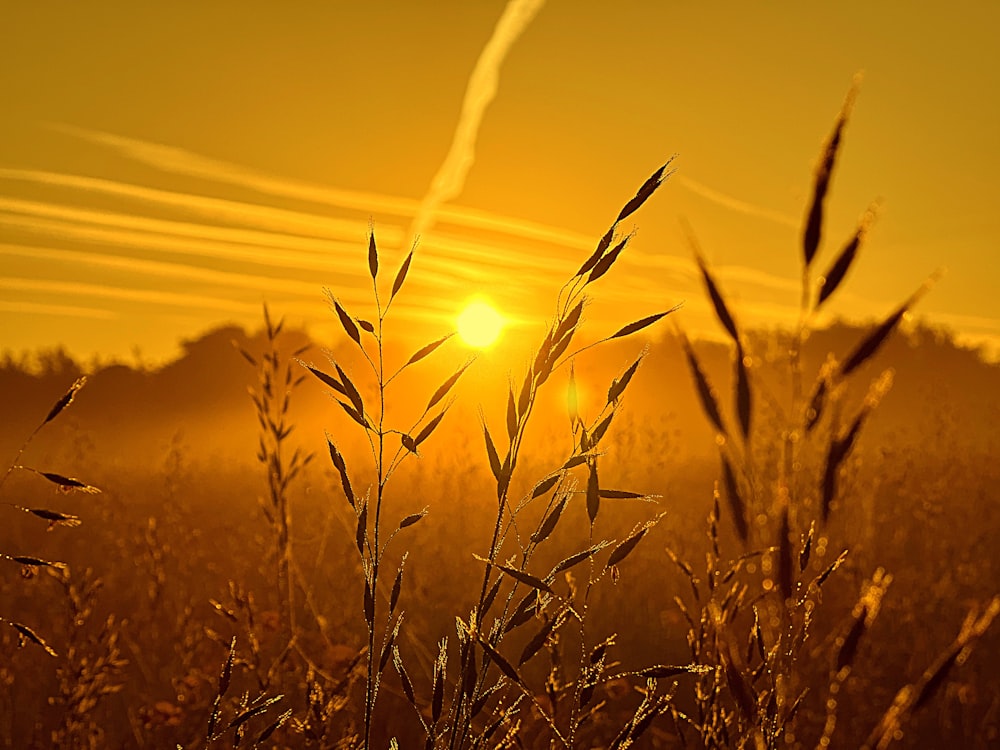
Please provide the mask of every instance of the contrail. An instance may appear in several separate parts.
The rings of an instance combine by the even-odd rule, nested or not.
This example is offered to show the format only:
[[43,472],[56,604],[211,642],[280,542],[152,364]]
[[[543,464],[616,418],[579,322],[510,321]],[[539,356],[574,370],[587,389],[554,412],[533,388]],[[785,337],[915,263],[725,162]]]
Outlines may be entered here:
[[404,248],[433,225],[438,208],[444,203],[458,196],[463,188],[466,177],[475,159],[475,143],[485,110],[495,96],[498,88],[500,66],[511,47],[544,4],[544,0],[509,0],[489,40],[483,49],[470,76],[458,122],[449,151],[437,172],[412,222],[409,234],[410,240]]

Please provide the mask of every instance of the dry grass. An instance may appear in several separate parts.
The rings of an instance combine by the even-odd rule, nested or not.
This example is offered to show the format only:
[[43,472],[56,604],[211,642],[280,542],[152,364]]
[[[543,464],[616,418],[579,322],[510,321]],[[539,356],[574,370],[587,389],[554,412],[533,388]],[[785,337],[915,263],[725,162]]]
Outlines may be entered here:
[[[491,423],[455,426],[475,434],[478,476],[465,456],[436,464],[437,436],[450,425],[471,360],[418,396],[405,378],[449,349],[448,333],[401,357],[391,347],[392,307],[418,257],[411,249],[388,278],[373,230],[366,251],[373,298],[367,318],[328,295],[345,342],[318,365],[265,307],[260,347],[240,346],[255,381],[251,391],[263,480],[188,468],[181,441],[172,446],[163,472],[95,511],[94,535],[106,544],[76,553],[101,571],[71,576],[65,563],[7,548],[0,553],[31,577],[23,602],[4,612],[12,637],[42,647],[17,653],[0,671],[4,710],[23,718],[26,704],[39,713],[28,721],[0,723],[0,747],[52,747],[513,748],[671,748],[886,747],[941,705],[976,705],[973,690],[996,679],[965,677],[977,664],[969,657],[1000,611],[1000,597],[960,605],[969,612],[953,637],[945,616],[925,627],[917,618],[952,595],[895,605],[902,578],[927,579],[928,560],[888,556],[898,528],[866,530],[875,542],[858,556],[852,529],[865,436],[892,381],[891,371],[859,383],[928,284],[840,355],[809,372],[803,354],[816,312],[844,285],[870,234],[878,207],[869,207],[822,275],[825,203],[856,94],[852,89],[822,152],[803,229],[801,315],[797,329],[780,340],[784,392],[764,372],[763,358],[689,229],[697,269],[729,345],[730,392],[716,390],[717,371],[679,329],[678,362],[690,370],[696,399],[720,448],[716,478],[674,466],[671,478],[634,466],[665,452],[666,438],[623,411],[656,352],[643,348],[603,384],[576,382],[590,359],[663,322],[676,307],[628,323],[589,346],[581,345],[586,305],[631,242],[620,226],[647,202],[670,172],[669,162],[645,181],[554,299],[553,314],[523,371],[513,376]],[[313,460],[292,415],[303,388],[319,384],[331,397],[324,461]],[[565,386],[569,429],[563,455],[533,455],[532,430],[547,430],[545,393]],[[88,482],[19,463],[34,434],[66,410],[82,385],[79,381],[60,399],[20,449],[0,484],[16,471],[65,492],[89,492]],[[91,518],[11,498],[6,506],[60,530]],[[902,662],[887,640],[920,639],[924,663]],[[963,741],[993,742],[986,708],[982,726],[962,728]],[[896,606],[913,618],[887,638],[884,612]],[[590,414],[579,405],[582,388],[602,396]],[[240,501],[262,485],[257,513]],[[915,478],[906,491],[919,497],[925,490]],[[871,656],[877,646],[887,661],[883,669]],[[203,506],[225,496],[225,511]],[[677,491],[659,498],[668,478]]]

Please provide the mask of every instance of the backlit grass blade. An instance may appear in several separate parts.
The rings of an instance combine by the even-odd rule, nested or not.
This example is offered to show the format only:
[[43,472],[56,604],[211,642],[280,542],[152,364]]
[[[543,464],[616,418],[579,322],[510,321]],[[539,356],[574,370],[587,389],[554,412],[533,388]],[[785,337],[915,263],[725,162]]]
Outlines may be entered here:
[[777,568],[778,588],[784,601],[790,599],[794,592],[794,579],[789,511],[787,502],[781,510],[781,519],[778,536],[778,555]]
[[622,394],[633,376],[642,360],[644,355],[640,355],[626,370],[620,377],[614,379],[608,391],[606,404],[612,405]]
[[741,344],[737,340],[735,363],[737,387],[736,392],[736,410],[742,434],[745,440],[749,439],[751,427],[752,405],[751,387],[749,377],[749,367],[746,362],[750,359],[745,353]]
[[86,376],[82,376],[73,383],[69,389],[52,407],[42,424],[46,424],[54,419],[67,407],[71,404],[77,392],[86,384],[87,380]]
[[374,282],[377,276],[379,264],[374,230],[372,227],[369,234],[368,263],[371,276]]
[[648,316],[632,323],[626,325],[610,336],[609,339],[621,338],[637,332],[651,325],[666,316],[680,309],[681,305],[679,304],[668,310]]
[[643,184],[639,189],[635,196],[627,202],[620,212],[615,223],[619,223],[636,211],[645,203],[660,186],[666,177],[670,175],[666,171],[674,159],[671,158],[654,172]]
[[345,396],[348,396],[347,390],[342,383],[332,376],[312,366],[300,361],[300,364],[305,367],[316,377],[325,384]]
[[426,440],[438,426],[448,410],[446,405],[445,409],[436,416],[422,428],[414,440],[416,446],[418,446]]
[[40,636],[32,629],[26,625],[8,620],[6,622],[18,632],[19,639],[22,643],[28,641],[33,643],[41,648],[49,655],[54,657],[58,656],[57,652]]
[[606,570],[621,563],[635,548],[650,528],[645,526],[636,533],[630,536],[616,547],[612,552],[606,565]]
[[428,403],[426,410],[430,410],[435,405],[452,389],[462,375],[471,364],[470,360],[449,377],[434,393]]
[[869,207],[854,233],[826,273],[820,279],[819,291],[816,304],[817,309],[834,293],[844,279],[854,260],[867,234],[874,216],[874,209]]
[[484,420],[482,425],[490,467],[495,479],[499,482],[502,468],[498,453],[487,426]]
[[394,280],[391,291],[390,301],[394,298],[401,288],[406,278],[413,256],[413,249],[407,255],[402,264]]
[[407,367],[425,358],[455,334],[450,333],[422,347],[409,358],[403,367]]
[[350,338],[354,340],[357,345],[361,347],[361,342],[359,329],[356,323],[339,301],[335,297],[333,299],[335,310],[343,328]]
[[722,452],[721,457],[723,472],[723,480],[726,496],[737,533],[742,543],[746,545],[749,540],[749,530],[746,506],[741,494],[737,480],[732,466],[726,455]]
[[[494,563],[493,566],[499,569],[509,576],[520,582],[533,588],[550,594],[554,593],[547,582],[526,572],[505,564]],[[481,562],[490,563],[487,559],[483,558],[478,555],[473,556]]]
[[598,243],[597,247],[580,268],[574,276],[574,278],[580,277],[592,270],[604,256],[605,252],[611,245],[617,225],[641,207],[669,175],[666,170],[672,161],[672,158],[652,174],[642,185],[634,197],[627,202],[612,225]]
[[545,518],[542,524],[536,532],[532,536],[530,540],[536,544],[539,544],[550,536],[556,527],[568,500],[568,495],[563,497],[560,501]]
[[334,364],[347,395],[355,409],[360,415],[364,415],[365,411],[363,401],[359,391],[339,364]]
[[589,472],[586,496],[588,517],[590,522],[593,526],[599,511],[600,501],[600,492],[596,458],[588,462]]
[[600,278],[608,272],[627,245],[632,236],[630,235],[620,241],[597,262],[590,272],[587,283],[591,283]]
[[713,277],[700,253],[696,251],[695,256],[707,290],[717,316],[720,322],[735,342],[739,343],[739,334],[734,320]]
[[939,271],[933,274],[895,311],[866,338],[859,345],[846,359],[841,367],[841,374],[846,377],[868,359],[875,354],[898,324],[903,317],[924,294],[930,289],[940,276],[941,272]]
[[824,201],[829,188],[833,170],[845,127],[848,121],[858,90],[859,79],[857,77],[847,96],[835,123],[833,130],[824,147],[815,175],[812,200],[808,212],[803,237],[803,251],[805,268],[809,268],[818,250],[821,239],[824,211]]
[[352,508],[355,507],[355,497],[347,470],[345,460],[337,447],[329,435],[327,435],[328,447],[332,462],[337,470],[340,477],[342,486],[345,496]]
[[718,433],[727,435],[713,390],[702,370],[691,346],[686,337],[681,333],[681,340],[696,386],[703,409]]

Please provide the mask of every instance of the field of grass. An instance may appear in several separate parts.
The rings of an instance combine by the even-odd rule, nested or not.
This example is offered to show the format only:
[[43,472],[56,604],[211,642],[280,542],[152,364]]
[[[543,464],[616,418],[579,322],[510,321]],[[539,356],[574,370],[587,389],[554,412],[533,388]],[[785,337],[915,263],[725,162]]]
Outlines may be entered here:
[[[13,457],[0,486],[0,554],[0,747],[578,748],[993,747],[1000,741],[999,580],[998,368],[930,333],[896,331],[926,287],[872,328],[811,331],[810,321],[858,259],[873,215],[869,211],[825,268],[818,268],[824,199],[849,111],[848,102],[822,155],[803,235],[802,316],[792,331],[765,333],[742,328],[692,236],[692,250],[727,344],[691,343],[683,332],[683,310],[667,309],[598,338],[586,330],[585,301],[608,282],[629,238],[617,232],[670,175],[664,164],[624,206],[591,256],[568,274],[537,344],[496,403],[483,403],[475,369],[442,338],[413,353],[391,341],[392,300],[403,293],[412,253],[397,270],[381,268],[375,232],[366,251],[374,296],[370,320],[330,300],[344,338],[326,357],[301,331],[287,330],[266,310],[262,332],[221,331],[188,345],[187,357],[153,374],[111,366],[83,381],[75,363],[52,355],[35,374],[9,360],[3,368],[6,453]],[[439,380],[419,375],[432,360],[459,356]]]

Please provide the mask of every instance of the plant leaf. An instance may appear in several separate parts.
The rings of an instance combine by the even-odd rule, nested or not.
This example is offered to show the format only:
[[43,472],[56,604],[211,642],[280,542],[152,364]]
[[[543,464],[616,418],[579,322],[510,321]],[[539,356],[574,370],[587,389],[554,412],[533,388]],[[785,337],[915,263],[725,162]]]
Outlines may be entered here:
[[512,384],[510,384],[508,391],[508,398],[506,416],[506,423],[508,439],[511,443],[513,441],[517,431],[518,420]]
[[36,473],[53,483],[65,488],[79,491],[90,494],[97,494],[102,491],[98,488],[87,484],[75,478],[65,476],[51,472],[38,471],[32,470]]
[[[526,572],[505,564],[494,563],[493,566],[499,569],[512,578],[531,587],[550,594],[554,594],[549,584],[543,580]],[[490,561],[477,555],[473,556],[481,562],[489,563]]]
[[343,456],[332,440],[327,434],[328,446],[331,459],[340,476],[343,489],[345,496],[352,508],[355,508],[355,498]]
[[442,399],[454,386],[462,375],[471,364],[470,360],[449,377],[434,393],[428,403],[426,409],[428,411]]
[[502,466],[496,448],[492,439],[485,421],[483,421],[483,430],[490,467],[495,479],[499,482]]
[[547,576],[546,580],[553,580],[558,574],[575,566],[590,558],[598,552],[605,548],[606,544],[602,542],[579,552],[573,554],[556,564]]
[[615,230],[617,226],[617,222],[615,222],[602,237],[593,253],[587,259],[574,276],[574,278],[579,277],[591,270],[595,266],[602,256],[613,240]]
[[497,666],[506,677],[526,690],[527,689],[517,671],[510,662],[491,646],[485,638],[479,636],[479,643],[484,651]]
[[427,515],[429,509],[425,508],[419,512],[409,515],[402,519],[399,524],[399,529],[403,529],[418,522]]
[[634,197],[627,202],[620,212],[615,223],[619,223],[640,208],[648,199],[660,186],[665,178],[669,175],[666,170],[673,160],[672,158],[656,170],[643,184],[639,189]]
[[360,415],[364,415],[365,412],[363,400],[359,392],[347,375],[345,371],[341,368],[339,364],[334,364],[347,395],[355,409]]
[[427,439],[440,423],[444,416],[448,408],[445,408],[421,429],[414,441],[415,445],[418,446]]
[[418,454],[416,442],[409,434],[403,433],[400,435],[402,445],[410,452],[414,454]]
[[609,388],[607,399],[607,404],[611,404],[619,398],[629,384],[644,356],[640,355],[626,370],[621,377],[615,379]]
[[589,473],[587,491],[587,511],[591,526],[593,526],[599,510],[600,500],[600,494],[596,458],[588,463],[589,469]]
[[567,410],[570,421],[571,429],[580,421],[579,406],[579,399],[575,376],[575,366],[571,362],[567,392]]
[[391,291],[390,301],[394,298],[401,288],[404,282],[408,272],[413,255],[413,250],[411,249],[404,260],[394,280]]
[[723,470],[723,480],[733,522],[741,542],[746,545],[749,539],[749,530],[745,505],[731,464],[724,453],[720,453]]
[[750,435],[752,407],[751,387],[749,379],[749,368],[746,363],[749,358],[745,353],[741,344],[737,341],[735,362],[737,386],[736,393],[736,409],[741,430],[744,440],[748,440]]
[[592,269],[588,277],[587,284],[592,283],[606,274],[625,248],[631,238],[631,234],[620,241],[598,261]]
[[560,517],[567,503],[568,496],[564,496],[559,502],[545,518],[538,530],[532,534],[531,539],[535,544],[539,544],[550,536],[556,527]]
[[715,396],[709,383],[700,366],[692,348],[686,337],[682,335],[682,342],[696,385],[703,408],[716,430],[723,435],[727,434],[724,426]]
[[526,645],[522,651],[518,661],[518,666],[520,667],[529,660],[542,648],[555,626],[559,621],[559,617],[549,617],[548,620],[539,631]]
[[427,356],[439,347],[455,334],[454,333],[450,333],[426,345],[413,354],[403,367],[404,368],[417,362]]
[[674,312],[680,308],[681,303],[668,310],[648,316],[632,323],[628,324],[608,338],[611,339],[620,338],[630,335],[651,325],[665,316]]
[[67,407],[71,404],[77,392],[86,384],[87,380],[86,376],[82,376],[73,383],[69,389],[53,406],[50,410],[42,424],[46,424],[54,419]]
[[363,415],[358,412],[354,407],[341,401],[336,401],[341,407],[354,421],[367,430],[370,426],[365,419]]
[[47,644],[45,640],[32,629],[26,625],[17,622],[7,621],[19,634],[20,642],[29,641],[42,648],[48,655],[55,657],[59,656],[53,648]]
[[636,547],[648,530],[648,526],[629,537],[617,546],[612,552],[606,565],[607,570],[623,561]]
[[599,490],[599,497],[607,499],[639,499],[647,496],[640,493],[631,491],[611,489],[605,489],[603,488]]
[[824,147],[819,164],[816,169],[813,192],[813,199],[810,206],[803,235],[804,266],[808,269],[817,252],[821,240],[825,196],[826,196],[843,133],[850,115],[857,94],[859,81],[857,77],[848,94],[835,122],[834,128]]
[[348,396],[346,388],[337,379],[330,375],[319,370],[312,366],[300,361],[300,364],[305,367],[323,383],[345,396]]
[[820,279],[820,285],[816,306],[817,310],[834,292],[838,288],[852,264],[865,237],[871,221],[872,209],[868,210],[852,236],[829,269]]
[[349,337],[354,340],[360,348],[361,344],[360,333],[357,325],[351,316],[347,312],[338,299],[333,298],[335,309],[342,326]]
[[378,254],[376,244],[374,229],[370,230],[369,238],[368,259],[370,273],[373,281],[376,279],[378,270]]
[[543,480],[536,485],[532,493],[532,500],[548,492],[558,481],[560,477],[557,473]]
[[734,342],[739,343],[739,336],[735,322],[727,307],[719,289],[699,252],[695,251],[696,261],[698,265],[717,316],[720,322],[732,338]]

